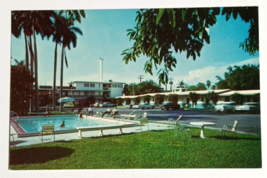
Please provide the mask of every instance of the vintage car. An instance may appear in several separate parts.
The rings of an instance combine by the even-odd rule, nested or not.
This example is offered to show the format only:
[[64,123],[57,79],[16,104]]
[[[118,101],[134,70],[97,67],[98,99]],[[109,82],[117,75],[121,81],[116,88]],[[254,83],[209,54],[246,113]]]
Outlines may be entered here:
[[220,112],[235,112],[235,107],[236,103],[234,102],[220,102],[222,103],[218,103],[214,108],[215,111]]
[[243,112],[255,113],[259,113],[260,111],[260,103],[258,102],[247,102],[243,103],[243,105],[236,105],[235,108],[235,112],[240,112],[245,113]]
[[105,102],[101,104],[99,104],[99,107],[114,107],[116,105],[114,104],[109,102]]
[[[155,105],[154,104],[144,103],[140,103],[138,106],[139,109],[154,109],[155,107]],[[134,109],[135,104],[133,107]]]
[[99,107],[99,103],[95,103],[94,102],[93,107]]
[[159,106],[161,110],[171,110],[180,109],[180,106],[178,104],[171,102],[165,102],[167,103],[163,103],[163,104]]

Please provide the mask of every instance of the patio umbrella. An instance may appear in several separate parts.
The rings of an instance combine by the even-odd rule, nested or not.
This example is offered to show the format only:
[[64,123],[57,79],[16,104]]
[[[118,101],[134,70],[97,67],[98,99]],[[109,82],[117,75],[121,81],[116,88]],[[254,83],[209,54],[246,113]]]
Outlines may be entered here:
[[58,103],[67,102],[73,102],[76,100],[74,98],[68,97],[65,97],[58,99],[57,103],[58,101]]

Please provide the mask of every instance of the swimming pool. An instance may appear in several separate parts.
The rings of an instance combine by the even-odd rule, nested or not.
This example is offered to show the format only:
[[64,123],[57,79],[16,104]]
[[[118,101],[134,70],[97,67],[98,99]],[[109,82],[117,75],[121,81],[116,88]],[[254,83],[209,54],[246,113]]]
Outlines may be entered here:
[[[121,124],[128,124],[130,123],[120,122],[116,120],[105,119],[93,117],[89,117],[81,119],[76,115],[69,115],[67,116],[57,116],[41,117],[37,117],[21,118],[17,120],[18,124],[28,133],[33,133],[40,132],[42,128],[43,125],[50,125],[50,124],[54,125],[55,132],[56,131],[61,131],[76,130],[77,127],[84,127],[107,126],[111,126]],[[63,121],[65,122],[65,127],[61,128],[60,127],[60,126]]]

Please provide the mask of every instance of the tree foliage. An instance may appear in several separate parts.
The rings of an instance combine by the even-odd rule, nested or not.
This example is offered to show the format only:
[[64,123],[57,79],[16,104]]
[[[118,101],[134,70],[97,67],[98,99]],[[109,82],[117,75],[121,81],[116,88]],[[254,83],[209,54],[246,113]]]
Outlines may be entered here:
[[207,98],[211,100],[212,101],[214,105],[216,105],[219,99],[219,95],[213,91],[211,92],[209,92],[207,96]]
[[241,104],[243,104],[245,100],[245,96],[241,94],[237,93],[233,93],[235,94],[231,95],[231,100],[232,100],[237,104],[243,105]]
[[209,80],[207,80],[206,83],[207,88],[209,89],[211,85],[211,81]]
[[10,97],[10,106],[11,110],[16,112],[20,115],[22,111],[28,111],[29,107],[29,101],[28,101],[33,93],[31,93],[31,85],[33,84],[34,80],[35,79],[31,76],[30,72],[22,62],[17,62],[16,60],[17,65],[12,65],[11,68],[11,83],[10,92],[11,90]]
[[193,85],[189,86],[187,90],[190,91],[204,90],[208,90],[207,89],[204,83],[199,82],[197,85]]
[[165,95],[164,95],[159,94],[155,95],[155,100],[157,104],[162,104],[164,100],[165,96]]
[[150,102],[150,97],[151,99],[150,95],[145,95],[144,98],[144,102],[149,104]]
[[155,83],[154,81],[150,80],[146,81],[144,81],[140,83],[137,84],[133,83],[126,85],[124,87],[123,93],[126,95],[139,95],[143,94],[152,93],[161,92],[161,90],[160,86]]
[[185,84],[183,80],[181,81],[179,81],[177,87],[182,88],[186,87],[185,86]]
[[[185,52],[187,58],[191,57],[194,61],[198,55],[200,58],[200,53],[205,43],[209,44],[210,42],[209,28],[215,24],[216,24],[217,20],[216,16],[220,15],[220,8],[192,8],[170,9],[142,9],[137,11],[136,22],[136,26],[132,29],[127,30],[130,40],[134,41],[132,48],[125,49],[122,53],[123,59],[127,65],[131,61],[136,61],[139,56],[144,54],[148,59],[144,66],[144,71],[152,75],[153,66],[158,72],[158,78],[160,83],[164,84],[168,84],[168,73],[176,67],[177,61],[173,55],[173,50],[177,53]],[[226,8],[222,8],[222,15],[225,15],[227,22],[232,15],[235,20],[239,14],[240,18],[250,24],[249,35],[244,42],[240,44],[240,47],[252,55],[259,49],[258,30],[258,7],[234,7],[232,8],[228,7]],[[159,65],[161,68],[158,70]]]
[[190,92],[189,94],[189,98],[190,98],[193,104],[193,105],[197,105],[197,101],[199,98],[199,94],[198,94],[195,92]]
[[178,101],[179,96],[176,94],[169,94],[168,96],[168,100],[174,103],[177,103]]
[[139,104],[140,102],[140,98],[138,97],[136,98],[134,98],[134,102],[135,104]]
[[225,79],[223,79],[219,76],[216,76],[219,81],[217,84],[217,88],[220,89],[225,89],[240,90],[259,89],[260,87],[260,82],[259,65],[253,65],[247,64],[249,65],[244,65],[240,67],[241,66],[236,66],[232,67],[230,66],[227,68],[228,72],[225,72],[224,75]]
[[227,21],[229,20],[232,15],[234,19],[237,19],[238,15],[242,18],[241,19],[247,23],[250,23],[250,28],[248,32],[248,37],[244,40],[245,41],[240,43],[240,48],[247,52],[251,55],[254,55],[259,49],[259,38],[258,11],[258,7],[227,7],[222,9],[222,15],[225,15]]

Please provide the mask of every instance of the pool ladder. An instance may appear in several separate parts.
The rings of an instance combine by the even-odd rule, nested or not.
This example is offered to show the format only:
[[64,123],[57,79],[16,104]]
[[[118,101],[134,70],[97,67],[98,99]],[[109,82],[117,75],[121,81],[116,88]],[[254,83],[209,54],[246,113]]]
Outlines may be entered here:
[[16,122],[17,120],[18,122],[19,117],[17,113],[13,111],[10,111],[10,114],[13,114],[17,116]]

